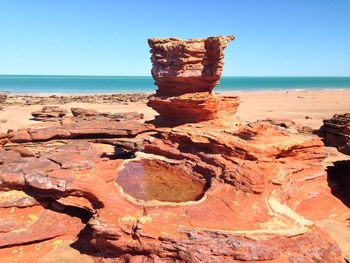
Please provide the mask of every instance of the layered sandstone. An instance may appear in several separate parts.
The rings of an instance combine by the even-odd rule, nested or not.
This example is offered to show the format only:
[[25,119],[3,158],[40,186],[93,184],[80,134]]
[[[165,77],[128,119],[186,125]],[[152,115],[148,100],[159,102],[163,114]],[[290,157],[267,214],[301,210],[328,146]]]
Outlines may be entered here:
[[[9,131],[0,142],[0,256],[10,262],[26,257],[34,261],[50,262],[56,250],[71,251],[72,247],[84,254],[83,262],[94,259],[104,262],[327,262],[339,262],[350,250],[347,245],[349,212],[347,174],[339,175],[349,164],[335,165],[327,176],[324,161],[327,155],[321,139],[311,134],[300,133],[291,124],[272,120],[243,123],[233,122],[239,98],[214,96],[211,91],[219,79],[222,69],[222,50],[232,38],[214,37],[206,39],[183,41],[176,39],[150,40],[151,47],[156,50],[154,76],[159,89],[149,102],[160,114],[155,127],[142,121],[101,117],[94,110],[73,109],[75,117],[64,118],[61,122],[45,128]],[[195,61],[193,53],[201,62],[192,69],[183,60]]]
[[158,86],[157,95],[161,96],[178,95],[197,92],[207,92],[211,93],[213,88],[218,84],[223,69],[224,59],[224,49],[234,38],[233,36],[210,37],[203,39],[194,39],[184,40],[176,38],[171,38],[159,39],[153,38],[148,41],[152,53],[151,60],[153,66],[152,71],[152,75],[155,80],[155,84]]
[[153,65],[152,71],[152,75],[158,88],[156,94],[149,98],[148,105],[157,111],[161,115],[157,118],[158,123],[175,123],[198,122],[210,120],[223,120],[227,118],[217,118],[220,116],[231,116],[233,123],[233,116],[237,109],[239,102],[237,96],[232,98],[215,96],[212,93],[213,88],[218,84],[222,73],[224,62],[224,49],[234,38],[233,36],[210,37],[203,39],[195,39],[183,40],[175,38],[159,39],[149,39],[149,44],[151,48],[151,61]]
[[331,146],[336,147],[339,151],[344,153],[350,155],[350,113],[346,113],[344,114],[336,114],[330,119],[324,120],[324,124],[320,129],[320,135],[324,138],[325,144]]
[[213,120],[217,122],[233,124],[234,120],[234,116],[237,111],[239,103],[239,98],[232,96],[216,96],[212,94],[203,93],[203,92],[201,93],[191,93],[173,97],[161,97],[155,96],[149,99],[148,105],[158,112],[160,114],[155,118],[159,123],[172,124],[195,123]]
[[136,134],[150,129],[147,125],[131,120],[121,122],[117,120],[103,119],[91,120],[68,118],[62,124],[58,124],[50,127],[38,129],[24,129],[16,131],[12,131],[8,132],[7,137],[9,141],[14,143],[25,142],[46,141],[54,139],[74,139],[87,138],[91,139],[96,138],[109,138],[132,137]]
[[[295,261],[306,262],[310,258],[328,262],[339,262],[341,254],[335,242],[316,222],[326,222],[342,216],[349,210],[344,203],[333,196],[322,162],[326,155],[322,143],[317,137],[291,133],[286,129],[277,127],[267,122],[258,122],[224,131],[213,126],[207,128],[203,121],[195,127],[186,125],[170,129],[163,128],[154,136],[143,137],[143,150],[137,153],[137,157],[130,160],[115,160],[106,158],[98,144],[81,141],[68,141],[45,152],[39,147],[35,156],[22,155],[9,145],[0,152],[0,177],[2,194],[14,198],[3,203],[0,212],[7,213],[13,207],[21,207],[27,210],[14,210],[17,217],[33,214],[41,227],[37,228],[32,224],[22,226],[28,234],[23,234],[4,228],[0,237],[4,247],[24,246],[27,242],[39,244],[43,239],[62,240],[72,240],[79,224],[63,215],[46,215],[66,225],[64,231],[60,227],[50,230],[51,221],[46,221],[45,207],[55,207],[55,213],[63,213],[69,208],[76,217],[84,211],[90,214],[87,218],[91,230],[79,242],[91,242],[97,254],[108,250],[108,257],[117,257],[121,260],[157,260],[193,262],[226,262],[245,261],[282,262]],[[179,202],[166,202],[155,200],[144,201],[130,196],[115,182],[121,174],[115,173],[129,162],[139,162],[145,159],[159,171],[178,171],[194,179],[206,182],[203,196],[199,200]],[[34,146],[22,143],[25,148]],[[143,134],[134,132],[135,137]]]
[[58,121],[62,119],[67,113],[68,112],[64,109],[56,106],[44,106],[41,110],[37,111],[31,113],[33,117],[34,120],[39,121],[45,121],[43,122],[49,121],[47,122],[54,121]]

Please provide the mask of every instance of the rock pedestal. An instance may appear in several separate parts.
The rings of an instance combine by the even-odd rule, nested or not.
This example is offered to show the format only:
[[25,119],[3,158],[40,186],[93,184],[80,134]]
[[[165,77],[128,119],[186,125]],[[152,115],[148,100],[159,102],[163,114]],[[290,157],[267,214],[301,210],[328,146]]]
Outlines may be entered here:
[[148,106],[152,107],[161,115],[156,119],[158,123],[173,123],[177,124],[188,123],[193,123],[212,120],[226,120],[230,118],[218,118],[218,116],[231,116],[233,121],[233,116],[237,110],[239,103],[238,97],[216,96],[212,94],[212,90],[219,82],[222,73],[224,62],[224,50],[228,43],[235,38],[232,36],[220,36],[201,39],[196,39],[182,40],[177,38],[155,39],[149,39],[149,44],[151,48],[152,74],[158,89],[155,95],[149,98]]

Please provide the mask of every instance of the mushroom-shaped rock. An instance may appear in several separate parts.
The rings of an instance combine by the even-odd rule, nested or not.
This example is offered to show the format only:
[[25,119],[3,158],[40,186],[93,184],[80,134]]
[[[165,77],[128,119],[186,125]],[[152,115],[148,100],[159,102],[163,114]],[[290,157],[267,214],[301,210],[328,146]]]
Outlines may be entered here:
[[175,38],[156,39],[158,38],[149,39],[149,44],[151,48],[152,75],[158,88],[156,94],[150,97],[148,105],[157,111],[160,115],[157,121],[171,123],[192,123],[218,119],[222,116],[226,116],[231,115],[233,122],[233,116],[237,109],[239,102],[238,97],[222,97],[213,95],[212,90],[219,82],[223,70],[224,60],[224,48],[235,38],[232,36],[216,36],[207,38],[183,40]]

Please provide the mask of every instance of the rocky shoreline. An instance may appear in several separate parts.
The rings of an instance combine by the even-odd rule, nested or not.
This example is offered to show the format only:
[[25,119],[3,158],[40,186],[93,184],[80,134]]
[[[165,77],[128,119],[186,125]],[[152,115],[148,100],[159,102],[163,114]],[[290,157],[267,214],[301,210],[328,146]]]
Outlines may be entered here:
[[142,103],[146,103],[148,98],[151,94],[143,93],[129,93],[107,94],[97,94],[75,95],[71,94],[63,95],[23,95],[0,93],[0,104],[3,106],[8,106],[21,105],[25,106],[34,105],[59,105],[77,102],[80,103],[108,104],[127,104],[137,102]]
[[[95,109],[71,108],[72,117],[61,107],[45,107],[32,113],[37,122],[45,122],[46,127],[29,127],[0,134],[0,256],[6,263],[24,258],[36,262],[52,262],[52,257],[59,262],[67,254],[72,255],[72,262],[205,262],[341,262],[350,252],[347,241],[349,234],[349,162],[333,163],[328,160],[329,154],[321,138],[290,121],[262,120],[243,122],[236,113],[241,100],[235,96],[213,95],[212,90],[220,78],[223,66],[223,50],[234,37],[219,37],[201,39],[150,39],[153,66],[152,74],[160,88],[155,95],[148,98],[148,105],[159,113],[158,118],[145,120],[143,115],[136,112],[118,113],[100,112]],[[331,141],[338,143],[348,139],[349,123],[347,114],[327,122],[324,129]],[[120,99],[107,94],[106,100],[95,94],[99,101],[116,101]],[[337,140],[340,132],[344,139]],[[47,97],[54,100],[61,97]]]

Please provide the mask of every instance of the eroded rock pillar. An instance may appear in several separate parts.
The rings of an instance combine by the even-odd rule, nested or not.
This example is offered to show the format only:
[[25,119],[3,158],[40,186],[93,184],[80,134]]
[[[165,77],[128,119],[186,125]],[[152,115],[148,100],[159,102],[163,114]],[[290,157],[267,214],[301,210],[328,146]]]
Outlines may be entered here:
[[159,116],[156,120],[163,123],[193,123],[212,120],[226,124],[233,123],[235,113],[239,104],[239,97],[229,96],[217,96],[212,93],[213,88],[218,84],[223,70],[224,60],[224,48],[235,38],[232,36],[217,36],[200,39],[195,39],[183,40],[176,38],[169,38],[161,39],[153,38],[148,40],[151,49],[152,75],[158,88],[156,94],[150,97],[148,105],[158,112]]

